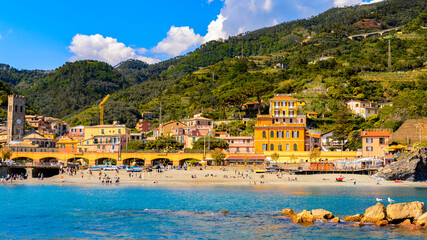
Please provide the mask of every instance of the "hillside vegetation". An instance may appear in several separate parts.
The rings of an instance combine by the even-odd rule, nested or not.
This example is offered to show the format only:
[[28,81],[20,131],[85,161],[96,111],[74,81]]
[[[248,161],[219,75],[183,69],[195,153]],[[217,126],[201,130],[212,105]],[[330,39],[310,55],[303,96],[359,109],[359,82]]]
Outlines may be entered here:
[[[142,111],[151,111],[158,117],[161,102],[163,121],[182,118],[202,111],[207,118],[237,120],[244,117],[255,117],[258,112],[265,112],[269,109],[241,111],[242,104],[249,101],[266,101],[277,93],[287,93],[307,102],[304,111],[314,111],[324,118],[309,120],[309,126],[323,130],[336,129],[344,136],[353,136],[355,131],[369,127],[384,127],[396,129],[406,118],[426,117],[427,88],[426,65],[427,60],[426,41],[426,2],[421,0],[391,0],[378,3],[344,8],[334,8],[309,19],[297,20],[231,37],[225,40],[208,42],[189,54],[155,64],[149,65],[137,60],[128,60],[114,68],[105,63],[94,61],[80,61],[69,63],[51,72],[18,70],[4,66],[0,72],[0,79],[10,85],[13,91],[27,96],[29,104],[40,114],[64,118],[73,125],[83,124],[88,125],[99,123],[99,110],[97,105],[106,94],[112,95],[105,105],[105,123],[111,123],[115,119],[133,128]],[[351,99],[385,102],[394,101],[393,106],[383,108],[378,115],[374,115],[365,120],[348,112],[343,102]],[[348,39],[349,35],[377,31],[398,27],[399,31],[352,40]],[[223,129],[231,128],[236,135],[242,130],[249,135],[253,126],[233,124]],[[391,66],[387,65],[389,41],[391,48]],[[284,67],[275,69],[276,63]]]

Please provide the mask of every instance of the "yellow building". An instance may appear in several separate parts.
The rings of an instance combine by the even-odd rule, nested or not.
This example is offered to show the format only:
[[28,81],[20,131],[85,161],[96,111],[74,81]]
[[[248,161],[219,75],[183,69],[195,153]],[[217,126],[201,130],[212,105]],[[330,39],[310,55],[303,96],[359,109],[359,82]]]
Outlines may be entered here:
[[270,115],[258,115],[256,125],[254,126],[255,134],[255,153],[262,153],[268,151],[278,152],[279,153],[283,151],[305,151],[306,120],[306,116],[304,114],[300,114],[301,107],[305,105],[305,103],[287,95],[276,94],[270,101]]
[[127,142],[129,142],[131,130],[124,125],[112,124],[114,125],[103,125],[89,126],[85,127],[85,135],[84,139],[78,144],[77,148],[79,152],[117,152],[125,146]]

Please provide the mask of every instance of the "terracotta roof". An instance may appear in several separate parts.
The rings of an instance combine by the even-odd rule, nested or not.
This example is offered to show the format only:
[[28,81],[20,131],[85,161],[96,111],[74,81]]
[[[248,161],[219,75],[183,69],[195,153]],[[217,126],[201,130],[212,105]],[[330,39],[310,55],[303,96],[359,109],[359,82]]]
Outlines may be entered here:
[[298,101],[298,99],[296,99],[290,96],[275,96],[269,100],[287,100]]
[[390,132],[386,131],[382,132],[362,132],[361,136],[364,137],[388,137],[390,136]]
[[321,134],[320,133],[321,136],[329,133],[335,131],[334,129],[332,130],[331,130],[324,132]]

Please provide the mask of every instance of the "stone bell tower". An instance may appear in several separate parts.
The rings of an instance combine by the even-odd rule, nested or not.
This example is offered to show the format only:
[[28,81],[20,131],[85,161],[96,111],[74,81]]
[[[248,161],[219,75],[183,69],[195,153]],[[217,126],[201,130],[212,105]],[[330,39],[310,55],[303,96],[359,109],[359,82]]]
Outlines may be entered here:
[[24,96],[14,95],[8,95],[7,128],[7,141],[8,143],[15,140],[20,140],[24,137],[25,131],[25,106],[26,100]]

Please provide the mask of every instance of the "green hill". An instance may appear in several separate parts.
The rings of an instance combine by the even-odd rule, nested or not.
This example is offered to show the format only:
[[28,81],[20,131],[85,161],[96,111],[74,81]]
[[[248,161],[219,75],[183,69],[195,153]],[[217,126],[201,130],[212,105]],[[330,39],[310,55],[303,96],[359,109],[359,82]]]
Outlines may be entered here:
[[[218,119],[228,118],[237,119],[241,116],[254,117],[258,111],[239,112],[239,107],[246,101],[267,100],[276,93],[289,93],[308,102],[306,111],[315,111],[325,116],[326,120],[316,120],[309,124],[324,129],[337,127],[334,119],[342,109],[343,102],[350,99],[377,101],[396,101],[395,105],[366,121],[354,116],[349,119],[352,130],[364,127],[394,127],[407,118],[427,116],[422,103],[427,101],[425,68],[427,60],[426,47],[426,2],[421,0],[391,0],[378,3],[344,8],[333,8],[312,18],[292,21],[232,37],[223,41],[212,41],[185,55],[151,65],[135,60],[124,61],[115,68],[97,61],[81,61],[69,63],[51,72],[18,70],[4,66],[0,72],[0,79],[10,85],[13,91],[27,96],[29,104],[40,114],[63,118],[73,124],[99,124],[99,111],[97,105],[105,95],[112,94],[105,106],[105,122],[110,123],[116,119],[132,128],[143,110],[158,113],[161,101],[164,121],[185,117],[203,110],[206,116]],[[399,31],[350,41],[348,35],[379,31],[401,26]],[[394,74],[389,72],[407,72],[411,77],[410,81],[387,81]],[[388,47],[390,39],[393,65],[388,66]],[[274,69],[275,64],[281,64],[285,68]],[[386,79],[377,81],[376,75]],[[416,69],[420,74],[409,74]]]

